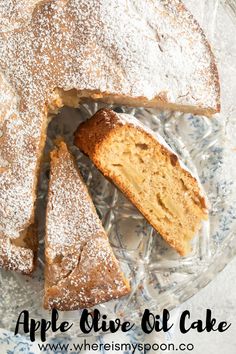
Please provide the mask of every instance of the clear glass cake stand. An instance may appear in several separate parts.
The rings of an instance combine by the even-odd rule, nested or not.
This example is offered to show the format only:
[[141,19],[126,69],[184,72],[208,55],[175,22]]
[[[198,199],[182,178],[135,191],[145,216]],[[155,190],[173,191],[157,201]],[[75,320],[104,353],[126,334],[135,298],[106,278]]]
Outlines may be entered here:
[[[192,253],[186,257],[182,258],[169,248],[162,239],[125,197],[92,166],[91,162],[74,147],[72,147],[80,168],[91,193],[98,212],[108,233],[111,244],[125,274],[131,280],[132,290],[131,295],[96,307],[109,316],[137,321],[145,308],[158,312],[165,308],[171,309],[182,303],[208,284],[213,277],[222,270],[236,253],[236,102],[236,17],[234,1],[219,1],[213,0],[197,1],[185,0],[186,3],[201,23],[211,42],[218,61],[222,92],[222,112],[212,119],[184,114],[138,108],[112,107],[117,110],[131,113],[153,129],[159,132],[179,155],[193,173],[198,176],[205,190],[211,205],[210,217],[194,240]],[[40,247],[37,272],[31,278],[0,270],[0,327],[13,330],[17,317],[22,309],[28,309],[34,319],[46,318],[50,314],[42,309],[44,256],[43,243],[45,203],[48,182],[49,168],[48,162],[44,162],[39,192]],[[73,132],[81,121],[91,116],[102,104],[91,103],[82,105],[77,111],[66,108],[50,123],[45,154],[52,148],[52,140],[59,135],[64,136],[68,143],[72,145]],[[80,311],[61,313],[61,319],[66,318],[75,323],[71,335],[80,335],[79,320]]]

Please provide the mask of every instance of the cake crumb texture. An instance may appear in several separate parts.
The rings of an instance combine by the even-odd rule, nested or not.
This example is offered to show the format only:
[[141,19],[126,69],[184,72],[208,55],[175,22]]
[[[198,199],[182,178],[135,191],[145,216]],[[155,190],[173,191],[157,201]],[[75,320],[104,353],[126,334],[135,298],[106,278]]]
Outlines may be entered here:
[[119,114],[107,109],[101,109],[92,118],[80,125],[75,135],[75,143],[83,152],[87,154],[104,175],[116,184],[120,189],[140,211],[154,228],[158,231],[167,242],[183,256],[191,251],[191,241],[201,225],[201,220],[208,219],[207,203],[197,181],[179,160],[177,156],[165,142],[163,138],[146,127],[133,116],[126,114]]

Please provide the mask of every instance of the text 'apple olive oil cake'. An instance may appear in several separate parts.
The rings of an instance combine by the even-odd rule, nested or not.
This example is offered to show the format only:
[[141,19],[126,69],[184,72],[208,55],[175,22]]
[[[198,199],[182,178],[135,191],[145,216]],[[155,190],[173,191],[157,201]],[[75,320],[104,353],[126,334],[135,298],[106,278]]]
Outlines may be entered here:
[[181,163],[176,155],[159,135],[143,125],[139,120],[129,114],[119,114],[107,109],[101,109],[92,118],[82,123],[75,134],[75,143],[84,153],[88,155],[101,172],[118,186],[121,190],[139,210],[168,243],[182,255],[189,253],[191,249],[191,240],[201,226],[201,220],[208,219],[208,214],[206,202],[197,181]]
[[45,252],[46,263],[45,278],[45,293],[44,304],[45,308],[56,308],[60,310],[73,310],[92,306],[102,302],[121,297],[130,291],[129,283],[125,278],[114,255],[107,236],[103,228],[87,189],[72,156],[65,143],[61,141],[51,153],[51,168],[46,219],[46,229]]

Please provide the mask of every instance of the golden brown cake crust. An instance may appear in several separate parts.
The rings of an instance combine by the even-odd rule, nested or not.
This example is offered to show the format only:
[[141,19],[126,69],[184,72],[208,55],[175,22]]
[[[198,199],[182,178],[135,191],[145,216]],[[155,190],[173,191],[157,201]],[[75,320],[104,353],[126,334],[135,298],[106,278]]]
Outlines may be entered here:
[[60,310],[74,310],[80,308],[90,307],[103,302],[126,295],[130,290],[129,284],[120,270],[118,263],[109,244],[108,238],[97,215],[96,211],[83,180],[65,143],[59,141],[58,146],[51,154],[51,172],[48,199],[46,225],[46,245],[45,250],[46,264],[45,277],[46,275],[44,304],[46,308],[54,307]]
[[[143,136],[151,137],[151,143],[159,145],[160,153],[166,156],[166,161],[170,161],[171,165],[177,170],[181,171],[182,176],[185,176],[190,187],[192,188],[194,197],[198,206],[198,216],[195,223],[193,224],[195,232],[192,232],[191,239],[200,226],[200,221],[206,219],[208,214],[206,200],[200,189],[196,180],[184,167],[176,155],[164,141],[158,141],[158,135],[150,131],[139,122],[135,118],[125,114],[118,114],[108,109],[101,109],[90,119],[80,124],[75,134],[74,144],[89,156],[99,170],[108,178],[118,186],[121,190],[139,210],[156,230],[163,236],[166,241],[182,255],[186,255],[190,250],[190,239],[184,241],[180,238],[169,234],[163,225],[155,223],[153,217],[145,207],[143,201],[138,199],[134,193],[124,182],[121,176],[111,170],[105,162],[102,163],[101,160],[105,150],[110,149],[113,142],[112,138],[120,128],[125,126],[128,131],[130,126],[135,127],[136,130],[141,132]],[[131,173],[132,167],[128,166],[125,172]],[[120,160],[114,156],[114,162],[120,163]],[[116,139],[114,139],[114,144],[116,143]]]

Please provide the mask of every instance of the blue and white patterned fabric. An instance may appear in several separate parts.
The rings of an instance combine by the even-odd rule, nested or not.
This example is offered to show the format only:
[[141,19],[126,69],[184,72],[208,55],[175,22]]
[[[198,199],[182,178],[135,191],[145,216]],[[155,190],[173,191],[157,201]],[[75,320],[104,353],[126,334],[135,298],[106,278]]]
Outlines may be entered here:
[[[104,354],[108,353],[113,354],[118,353],[126,354],[133,353],[152,354],[154,351],[148,348],[156,342],[156,349],[158,345],[170,342],[173,340],[173,332],[169,332],[164,335],[163,333],[157,333],[146,335],[144,333],[141,329],[137,328],[136,329],[125,334],[121,332],[114,334],[109,334],[97,337],[88,337],[72,338],[68,336],[53,338],[44,343],[37,341],[33,343],[30,340],[23,336],[17,335],[15,336],[12,332],[0,329],[0,354],[64,354],[68,353],[75,354],[84,354],[91,353]],[[146,344],[147,348],[141,351],[137,346],[141,344],[142,345]],[[106,350],[106,344],[114,347],[114,351],[113,349]],[[115,350],[116,345],[124,345],[120,350]],[[84,345],[85,340],[87,344],[86,348],[81,349],[80,345]],[[172,314],[172,320],[178,317]],[[155,350],[155,354],[160,352]]]

